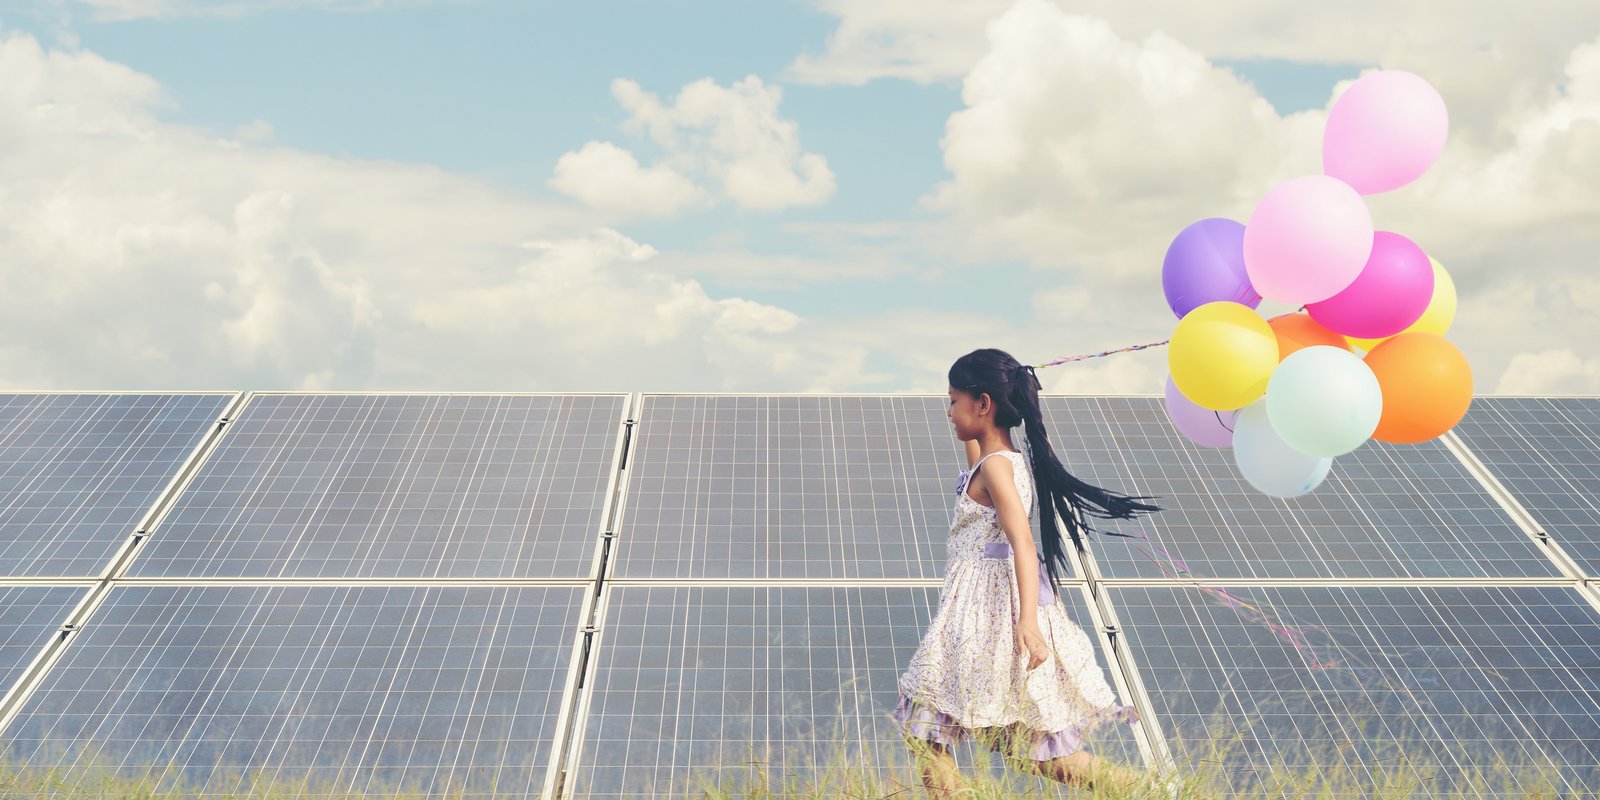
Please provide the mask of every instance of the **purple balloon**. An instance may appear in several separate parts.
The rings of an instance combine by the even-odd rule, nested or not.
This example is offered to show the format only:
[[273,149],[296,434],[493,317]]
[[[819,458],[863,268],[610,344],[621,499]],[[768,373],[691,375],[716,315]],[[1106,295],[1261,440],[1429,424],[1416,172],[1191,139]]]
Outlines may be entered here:
[[1166,385],[1166,408],[1169,418],[1182,434],[1192,441],[1205,447],[1222,448],[1231,447],[1235,417],[1240,413],[1238,409],[1221,412],[1203,408],[1195,404],[1179,391],[1169,373]]
[[1215,301],[1230,301],[1255,309],[1262,299],[1251,284],[1245,265],[1243,244],[1246,225],[1227,218],[1207,218],[1191,224],[1178,234],[1167,250],[1163,265],[1163,288],[1169,306],[1179,319],[1196,307]]

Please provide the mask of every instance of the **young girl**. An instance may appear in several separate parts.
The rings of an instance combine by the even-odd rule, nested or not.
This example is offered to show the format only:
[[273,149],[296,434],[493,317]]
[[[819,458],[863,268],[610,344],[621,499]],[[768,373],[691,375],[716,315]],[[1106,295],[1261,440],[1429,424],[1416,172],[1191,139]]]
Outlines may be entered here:
[[[899,679],[900,699],[894,714],[921,764],[924,783],[932,797],[951,797],[961,781],[949,746],[974,736],[1022,770],[1086,788],[1108,779],[1121,786],[1142,780],[1140,775],[1082,750],[1084,737],[1096,726],[1111,719],[1134,722],[1134,708],[1118,704],[1094,657],[1095,648],[1086,633],[1072,622],[1054,592],[1058,574],[1070,569],[1055,518],[1059,512],[1075,541],[1080,541],[1081,513],[1119,520],[1162,509],[1086,484],[1069,474],[1054,454],[1042,422],[1038,381],[1032,370],[1001,350],[980,349],[959,358],[949,370],[949,415],[957,438],[966,442],[969,469],[961,473],[948,544],[947,572],[936,611],[906,673]],[[1044,559],[1035,555],[1030,520],[1036,479]],[[1016,451],[1009,430],[1021,422],[1031,454]]]

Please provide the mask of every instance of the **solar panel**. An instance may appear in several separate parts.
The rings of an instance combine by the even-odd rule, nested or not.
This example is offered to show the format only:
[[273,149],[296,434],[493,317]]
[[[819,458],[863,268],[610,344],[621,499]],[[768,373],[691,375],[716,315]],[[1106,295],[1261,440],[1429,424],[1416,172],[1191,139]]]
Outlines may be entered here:
[[1475,397],[1466,416],[1453,430],[1473,454],[1515,498],[1564,551],[1573,557],[1589,577],[1600,576],[1600,463],[1600,398],[1554,397]]
[[1239,475],[1231,450],[1204,448],[1189,441],[1169,423],[1159,397],[1051,397],[1044,398],[1046,421],[1055,450],[1069,471],[1087,482],[1132,495],[1156,495],[1164,511],[1133,521],[1089,520],[1096,530],[1143,534],[1149,541],[1091,533],[1088,545],[1103,577],[1157,579],[1189,573],[1206,578],[1285,578],[1300,579],[1484,577],[1560,577],[1559,570],[1455,456],[1438,441],[1401,445],[1371,441],[1336,460],[1323,486],[1303,497],[1282,499],[1257,492]]
[[1441,797],[1467,794],[1466,773],[1490,767],[1497,759],[1524,771],[1547,760],[1560,768],[1566,791],[1600,785],[1600,614],[1571,587],[1528,586],[1394,586],[1229,588],[1247,607],[1186,587],[1107,587],[1159,725],[1179,762],[1202,768],[1209,743],[1221,745],[1236,789],[1259,788],[1260,774],[1275,760],[1297,767],[1316,763],[1369,788],[1379,782],[1373,772],[1405,764]]
[[249,767],[264,779],[361,792],[464,790],[469,797],[537,795],[545,787],[586,588],[574,587],[183,586],[116,585],[3,734],[6,755],[42,770],[60,769],[69,787],[84,779],[79,765],[85,756],[170,790],[180,780],[201,797],[246,790],[236,771]]
[[[910,755],[891,715],[898,699],[898,677],[905,671],[938,604],[939,587],[895,587],[614,585],[606,587],[605,612],[592,652],[593,676],[584,689],[574,741],[582,743],[568,772],[578,798],[684,796],[699,789],[701,778],[727,789],[755,784],[764,769],[771,787],[817,779],[816,766],[854,762],[909,766]],[[1128,726],[1106,725],[1091,740],[1091,748],[1108,757],[1139,764],[1140,756]],[[1082,589],[1070,588],[1061,593],[1071,617],[1094,638]],[[967,765],[980,746],[970,741],[958,748],[958,761]]]
[[98,577],[148,512],[237,395],[229,394],[0,394],[0,577]]
[[0,586],[0,701],[9,698],[26,670],[65,621],[70,612],[90,591],[88,587],[32,585],[28,586]]
[[255,394],[133,562],[128,575],[139,577],[454,578],[591,578],[622,434],[626,395],[349,395]]
[[954,437],[942,396],[826,396],[646,395],[634,434],[611,577],[640,579],[737,578],[855,579],[943,577],[957,475],[967,466],[962,443]]

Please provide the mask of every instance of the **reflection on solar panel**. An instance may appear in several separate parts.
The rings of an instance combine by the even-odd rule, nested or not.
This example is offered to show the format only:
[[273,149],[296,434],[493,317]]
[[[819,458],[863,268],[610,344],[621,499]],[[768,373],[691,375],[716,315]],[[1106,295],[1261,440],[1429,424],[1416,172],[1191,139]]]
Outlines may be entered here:
[[[814,777],[806,765],[839,764],[841,753],[859,763],[865,746],[878,764],[908,763],[909,755],[891,716],[898,696],[897,678],[905,670],[938,603],[938,587],[741,587],[612,585],[607,592],[605,614],[592,656],[597,666],[588,688],[588,707],[580,722],[582,747],[570,772],[579,798],[687,796],[702,775],[714,785],[756,784],[755,769],[747,764],[752,754],[763,762],[773,788]],[[1106,726],[1092,746],[1108,757],[1139,763],[1139,755],[1127,726]],[[1061,594],[1074,621],[1091,633],[1083,591],[1069,588]]]
[[0,577],[95,577],[101,574],[199,444],[205,439],[235,394],[0,394]]
[[635,432],[612,577],[647,579],[716,578],[870,579],[874,578],[940,578],[946,558],[946,540],[955,503],[954,482],[967,463],[945,413],[947,398],[919,396],[743,396],[645,395]]
[[[562,692],[567,682],[584,589],[577,587],[188,587],[123,585],[115,587],[5,732],[6,755],[42,769],[60,768],[70,783],[79,755],[89,754],[127,774],[147,776],[167,788],[180,779],[204,796],[243,789],[221,766],[251,766],[267,778],[366,792],[466,790],[470,797],[536,795],[546,781]],[[157,771],[168,764],[183,774]]]
[[89,593],[89,587],[51,586],[0,586],[0,700],[7,698],[27,668],[65,621],[71,609]]
[[1440,795],[1459,793],[1467,769],[1489,769],[1497,757],[1515,768],[1550,761],[1561,767],[1568,791],[1600,785],[1600,614],[1571,588],[1562,587],[1284,587],[1232,589],[1255,605],[1266,605],[1286,631],[1277,631],[1186,587],[1111,587],[1110,601],[1123,626],[1155,713],[1180,763],[1202,756],[1206,737],[1238,733],[1243,740],[1230,756],[1239,788],[1253,785],[1254,774],[1278,758],[1294,766],[1312,763],[1349,771],[1369,786],[1375,772],[1401,758]]
[[1091,533],[1088,544],[1104,578],[1163,578],[1186,568],[1196,575],[1219,578],[1309,578],[1559,577],[1561,573],[1452,453],[1437,441],[1399,446],[1373,441],[1337,459],[1324,485],[1300,498],[1280,499],[1256,492],[1238,473],[1231,450],[1205,448],[1188,441],[1168,422],[1161,397],[1047,397],[1044,406],[1053,447],[1071,472],[1088,482],[1133,495],[1156,495],[1163,511],[1133,522],[1089,520],[1097,530],[1145,533],[1157,547],[1143,541]]
[[133,562],[130,577],[581,578],[593,575],[607,488],[614,472],[626,395],[255,395]]
[[1454,429],[1454,433],[1566,553],[1573,557],[1589,577],[1600,576],[1600,480],[1600,398],[1474,398],[1467,415]]

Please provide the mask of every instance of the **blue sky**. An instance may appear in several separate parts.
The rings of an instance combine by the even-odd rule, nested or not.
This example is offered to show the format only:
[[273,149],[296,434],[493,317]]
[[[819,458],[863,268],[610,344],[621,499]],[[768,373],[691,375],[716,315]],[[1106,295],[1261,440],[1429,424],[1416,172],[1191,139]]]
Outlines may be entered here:
[[[502,317],[453,341],[438,333],[529,289],[505,276],[534,266],[476,261],[420,296],[370,266],[407,255],[380,214],[419,220],[441,211],[440,250],[394,271],[439,270],[483,249],[512,251],[535,239],[584,264],[590,291],[627,292],[609,325],[630,326],[642,312],[660,327],[647,336],[703,386],[860,390],[920,386],[933,365],[985,335],[1033,360],[1166,339],[1173,322],[1159,293],[1159,256],[1182,225],[1204,216],[1243,216],[1272,183],[1317,167],[1321,115],[1337,85],[1370,68],[1409,68],[1434,80],[1452,109],[1452,138],[1437,173],[1371,205],[1379,227],[1410,231],[1471,293],[1501,287],[1497,263],[1532,246],[1559,273],[1585,240],[1570,211],[1588,200],[1558,187],[1574,177],[1553,154],[1574,146],[1515,131],[1567,131],[1588,115],[1585,48],[1597,38],[1594,14],[1574,8],[1565,24],[1531,25],[1491,4],[1444,20],[1422,3],[1374,3],[1367,11],[1306,8],[1292,14],[1161,2],[1138,8],[1089,0],[971,0],[896,11],[866,2],[344,2],[340,0],[229,0],[230,13],[188,0],[60,0],[0,4],[0,34],[12,38],[13,74],[42,75],[11,100],[19,131],[40,123],[53,151],[18,151],[16,185],[10,241],[52,243],[11,258],[55,268],[92,240],[174,278],[164,296],[204,296],[217,305],[186,325],[261,351],[207,380],[302,386],[433,377],[406,337],[431,331],[443,353],[462,349],[522,323]],[[723,119],[792,128],[793,140],[758,143],[803,178],[805,157],[825,159],[828,186],[782,192],[764,208],[717,182],[741,154],[671,147],[613,92],[618,79],[636,84],[679,135],[694,128],[675,101],[696,82],[710,82]],[[552,185],[558,161],[604,142],[648,170],[676,171],[705,201],[625,212]],[[1504,332],[1462,327],[1489,355],[1482,388],[1537,384],[1552,369],[1554,385],[1600,385],[1600,357],[1554,347],[1507,319]],[[1067,389],[1158,392],[1165,372],[1160,351],[1080,368]],[[500,191],[480,207],[430,208],[420,195],[357,220],[348,203],[315,192],[394,192],[393,180],[449,192]],[[1472,235],[1493,222],[1457,188],[1501,180],[1520,163],[1537,164],[1527,181],[1498,195],[1518,223],[1492,237]],[[204,231],[236,228],[262,208],[282,206],[275,249],[257,252],[248,236],[223,246]],[[31,115],[41,102],[117,119],[114,137],[87,121],[67,133]],[[316,274],[215,262],[219,245],[273,260],[309,252]],[[320,363],[325,346],[280,344],[311,322],[348,341],[343,363]],[[77,381],[120,375],[127,342],[106,341],[107,368],[85,361]],[[148,142],[161,142],[169,173],[121,174]],[[145,353],[185,376],[160,331],[133,330]],[[782,96],[770,113],[733,88],[750,75]],[[1040,161],[1039,175],[992,161],[1009,147]],[[125,84],[130,74],[149,78],[169,104],[159,104]],[[171,251],[129,254],[127,240],[171,243]],[[1486,304],[1548,317],[1523,301],[1503,296]],[[88,164],[108,164],[103,186],[81,180]],[[219,162],[214,147],[240,141],[238,158]],[[33,372],[43,380],[56,360],[39,351]],[[261,281],[283,280],[283,298],[260,294]],[[88,313],[102,314],[103,300],[75,293]],[[215,180],[181,174],[188,162],[214,172]],[[751,372],[744,358],[791,366]],[[328,302],[349,319],[309,315]],[[109,263],[85,255],[90,276]],[[984,75],[1016,81],[998,89]]]
[[[535,196],[558,196],[545,184],[559,155],[593,138],[616,139],[644,157],[657,155],[647,137],[618,130],[627,115],[608,91],[613,78],[627,78],[664,97],[703,77],[724,85],[753,74],[783,87],[782,115],[797,122],[804,148],[823,154],[838,177],[838,191],[826,204],[771,214],[727,206],[666,220],[637,220],[618,229],[657,248],[695,249],[732,230],[757,253],[821,255],[808,235],[784,231],[785,224],[925,218],[917,200],[947,174],[939,146],[945,120],[962,106],[959,81],[873,80],[862,86],[796,84],[782,79],[797,54],[820,52],[835,23],[832,17],[797,3],[697,2],[526,3],[501,0],[353,12],[301,7],[234,15],[99,21],[79,8],[67,26],[81,47],[155,77],[175,104],[162,118],[225,135],[257,119],[270,124],[277,144],[333,156],[427,164]],[[864,282],[848,293],[829,285],[799,286],[778,292],[706,277],[702,282],[713,292],[736,291],[807,314],[854,314],[890,303],[913,303],[932,308],[974,308],[971,295],[947,283]],[[1335,81],[1357,76],[1359,65],[1234,59],[1218,61],[1253,83],[1281,114],[1323,106]],[[62,33],[60,9],[45,13],[5,15],[0,23],[49,39]],[[1015,259],[998,259],[982,267],[1028,293],[1046,282]]]

